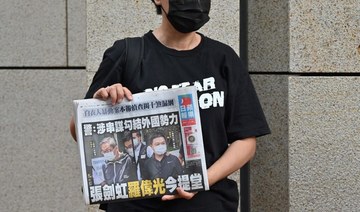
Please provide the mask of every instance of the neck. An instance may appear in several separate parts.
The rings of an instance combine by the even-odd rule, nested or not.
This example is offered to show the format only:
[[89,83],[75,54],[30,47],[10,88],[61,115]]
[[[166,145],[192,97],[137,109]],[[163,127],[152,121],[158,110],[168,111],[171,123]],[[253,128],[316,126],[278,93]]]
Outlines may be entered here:
[[193,49],[200,44],[201,40],[201,36],[195,32],[185,33],[178,32],[167,20],[163,18],[163,21],[159,28],[155,29],[153,32],[154,36],[166,47],[181,51],[184,50],[189,50]]
[[164,155],[165,154],[161,155],[158,155],[154,153],[154,156],[156,160],[161,161],[163,159]]

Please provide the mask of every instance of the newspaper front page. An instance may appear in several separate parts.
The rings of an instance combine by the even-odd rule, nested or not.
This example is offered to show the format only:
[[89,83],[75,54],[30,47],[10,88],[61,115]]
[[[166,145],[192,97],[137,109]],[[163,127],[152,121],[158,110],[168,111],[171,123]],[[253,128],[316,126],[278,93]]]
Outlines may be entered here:
[[196,88],[193,86],[180,88],[134,94],[132,102],[125,100],[118,104],[112,106],[110,102],[94,99],[74,100],[75,124],[80,153],[83,184],[83,193],[86,204],[95,204],[136,199],[157,197],[167,194],[175,194],[178,186],[187,191],[201,191],[209,189],[202,135]]

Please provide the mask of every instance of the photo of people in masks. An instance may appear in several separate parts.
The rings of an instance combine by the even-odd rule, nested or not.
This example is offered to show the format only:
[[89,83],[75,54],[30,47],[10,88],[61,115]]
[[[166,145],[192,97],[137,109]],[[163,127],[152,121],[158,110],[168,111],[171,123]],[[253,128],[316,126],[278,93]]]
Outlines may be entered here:
[[167,129],[153,129],[128,131],[106,135],[101,138],[97,138],[98,141],[94,141],[91,145],[96,156],[92,156],[91,162],[92,166],[93,184],[102,186],[144,180],[152,180],[156,178],[166,179],[170,176],[176,179],[180,174],[184,173],[184,165],[181,134],[179,127],[174,127]]

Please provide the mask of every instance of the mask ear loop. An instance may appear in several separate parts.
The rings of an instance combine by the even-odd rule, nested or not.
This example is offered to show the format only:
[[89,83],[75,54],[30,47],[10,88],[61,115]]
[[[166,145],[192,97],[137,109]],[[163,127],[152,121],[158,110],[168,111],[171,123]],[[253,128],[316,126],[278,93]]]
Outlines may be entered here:
[[165,14],[167,16],[168,16],[168,12],[167,14],[166,12],[162,6],[163,5],[160,5],[161,9]]

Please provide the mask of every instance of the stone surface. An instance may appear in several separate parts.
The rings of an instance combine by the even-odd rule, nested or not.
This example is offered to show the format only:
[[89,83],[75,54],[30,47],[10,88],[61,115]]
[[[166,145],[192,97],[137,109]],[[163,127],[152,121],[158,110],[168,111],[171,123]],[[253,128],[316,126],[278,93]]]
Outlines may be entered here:
[[0,204],[1,211],[85,211],[86,208],[82,197],[81,186],[82,186],[80,166],[80,161],[77,144],[73,142],[69,132],[69,122],[72,112],[72,99],[83,98],[86,86],[85,79],[85,70],[3,70],[0,73],[2,81],[0,85],[0,102],[1,106],[0,115],[1,119],[0,128],[0,138],[2,145],[0,149],[1,161],[0,181],[3,186],[0,192],[1,199]]
[[[270,1],[256,1],[249,1],[249,71],[259,72],[253,78],[272,130],[272,135],[259,139],[257,154],[252,164],[251,173],[251,199],[252,211],[357,211],[359,207],[360,185],[358,180],[360,172],[359,163],[359,116],[360,112],[359,77],[349,75],[360,72],[360,56],[359,15],[360,3],[355,0],[348,0],[336,3],[329,1],[304,2],[296,0]],[[344,73],[350,77],[338,77],[338,73]],[[324,77],[313,77],[314,73],[320,76],[324,73]],[[302,77],[297,73],[306,75]]]
[[250,187],[251,189],[251,211],[288,211],[289,205],[288,189],[289,189],[288,183],[289,173],[288,138],[289,140],[288,121],[289,117],[288,112],[288,76],[274,75],[253,75],[252,79],[272,133],[266,136],[258,138],[256,155],[251,163]]
[[12,0],[10,1],[3,1],[0,8],[0,32],[1,30],[0,43],[1,47],[0,54],[0,66],[11,67],[36,66],[66,66],[66,27],[65,0],[52,0],[46,1],[38,0],[34,0],[30,2],[25,2],[21,0]]
[[357,211],[360,207],[360,142],[360,130],[359,126],[360,114],[360,77],[289,77],[289,195],[291,211]]
[[258,72],[289,72],[289,33],[288,0],[269,0],[265,1],[257,0],[248,1],[248,44],[248,59],[249,71]]
[[344,0],[340,2],[321,0],[315,2],[309,1],[289,0],[289,17],[290,21],[289,25],[290,37],[290,72],[360,72],[360,52],[357,51],[360,44],[360,2],[357,0]]
[[72,67],[77,66],[86,66],[86,0],[67,0],[67,10],[68,30],[67,28],[68,34],[68,38],[67,36],[68,42],[68,66]]
[[359,208],[360,190],[360,169],[359,165],[360,157],[360,130],[359,126],[360,112],[360,104],[359,87],[360,77],[305,77],[281,75],[253,75],[252,77],[268,121],[272,130],[272,134],[259,139],[257,153],[251,164],[251,201],[252,211],[355,211]]
[[220,41],[231,46],[239,55],[239,45],[240,19],[239,21],[240,13],[240,5],[239,1],[211,1],[211,8],[209,16],[210,16],[210,20],[206,25],[198,31],[209,37]]
[[[310,73],[352,73],[359,72],[359,2],[355,0],[345,0],[340,3],[322,0],[314,2],[301,2],[297,0],[249,1],[249,71],[272,73],[261,75],[257,74],[252,76],[273,134],[259,139],[256,156],[251,164],[251,201],[252,211],[357,211],[360,206],[359,133],[359,77],[301,77],[294,75],[276,75],[277,72]],[[87,48],[87,73],[83,70],[37,70],[1,69],[0,99],[1,111],[0,136],[3,146],[0,151],[2,156],[0,178],[3,186],[0,192],[0,211],[98,211],[95,206],[85,206],[81,193],[80,164],[77,147],[68,134],[68,123],[72,108],[70,100],[83,97],[86,89],[86,78],[91,79],[99,64],[104,50],[116,40],[128,36],[138,36],[159,25],[160,19],[150,1],[87,0]],[[45,1],[35,0],[28,3],[19,0],[5,1],[0,8],[0,67],[44,66],[84,66],[83,38],[84,16],[84,1]],[[210,22],[200,31],[208,36],[226,42],[238,52],[239,12],[239,1],[213,1]],[[231,178],[238,180],[237,171]]]
[[159,21],[159,17],[156,16],[155,8],[151,2],[152,1],[125,1],[105,0],[101,1],[93,0],[87,0],[87,66],[87,70],[91,72],[96,72],[101,61],[104,51],[112,45],[114,41],[122,38],[138,36],[142,35],[155,27]]
[[310,1],[305,2],[297,0],[284,0],[280,1],[276,0],[264,1],[255,0],[249,2],[249,70],[259,72],[283,72],[306,73],[322,73],[326,72],[337,73],[351,73],[360,72],[360,35],[359,31],[360,25],[360,3],[356,0],[345,0],[340,3],[336,3],[332,1],[322,0],[314,2]]

